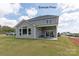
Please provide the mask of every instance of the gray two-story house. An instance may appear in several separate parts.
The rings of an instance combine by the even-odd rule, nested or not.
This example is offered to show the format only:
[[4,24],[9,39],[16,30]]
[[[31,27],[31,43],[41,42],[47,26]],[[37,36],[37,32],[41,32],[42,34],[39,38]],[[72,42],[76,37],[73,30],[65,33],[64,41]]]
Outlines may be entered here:
[[23,20],[16,25],[16,38],[33,38],[37,39],[38,38],[50,39],[57,38],[57,29],[59,16],[51,15],[43,15],[45,16],[40,16],[27,20]]

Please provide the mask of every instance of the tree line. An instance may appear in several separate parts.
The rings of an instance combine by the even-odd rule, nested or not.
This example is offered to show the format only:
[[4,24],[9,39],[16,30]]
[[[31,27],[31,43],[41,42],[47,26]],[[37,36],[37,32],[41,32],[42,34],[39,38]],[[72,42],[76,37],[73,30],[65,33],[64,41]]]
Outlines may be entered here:
[[8,26],[1,26],[0,24],[0,34],[4,34],[8,32],[15,32],[15,29]]

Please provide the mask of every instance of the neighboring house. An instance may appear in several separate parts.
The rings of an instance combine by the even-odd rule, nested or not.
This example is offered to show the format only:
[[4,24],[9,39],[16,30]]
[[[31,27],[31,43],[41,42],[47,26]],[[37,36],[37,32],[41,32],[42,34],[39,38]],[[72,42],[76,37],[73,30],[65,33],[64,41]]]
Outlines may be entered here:
[[14,32],[7,32],[6,35],[16,35],[16,33]]
[[69,32],[65,32],[61,33],[61,35],[72,36],[73,34]]
[[51,38],[57,38],[57,29],[59,16],[51,15],[43,15],[45,16],[40,16],[27,20],[23,20],[17,24],[15,28],[16,28],[16,38],[36,38],[34,39],[41,38],[46,38],[44,39],[48,38],[46,39]]

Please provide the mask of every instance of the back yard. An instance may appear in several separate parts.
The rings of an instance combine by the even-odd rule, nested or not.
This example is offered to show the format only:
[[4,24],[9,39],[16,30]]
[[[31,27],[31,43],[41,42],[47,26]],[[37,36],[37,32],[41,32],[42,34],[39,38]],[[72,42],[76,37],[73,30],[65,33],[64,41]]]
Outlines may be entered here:
[[0,35],[0,55],[7,55],[11,56],[9,55],[16,56],[56,56],[60,55],[58,56],[69,55],[79,55],[79,45],[77,45],[73,43],[73,39],[71,38],[70,38],[63,36],[58,38],[58,40],[30,40],[22,39],[24,40],[20,39],[17,39],[14,37],[4,35]]

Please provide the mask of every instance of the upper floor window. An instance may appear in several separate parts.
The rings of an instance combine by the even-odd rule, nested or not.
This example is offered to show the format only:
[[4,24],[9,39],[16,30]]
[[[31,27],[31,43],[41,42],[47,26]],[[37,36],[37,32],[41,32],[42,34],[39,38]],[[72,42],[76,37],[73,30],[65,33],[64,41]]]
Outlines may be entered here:
[[46,20],[47,25],[48,24],[48,20]]
[[47,24],[51,24],[52,21],[49,19],[47,20],[46,21]]

